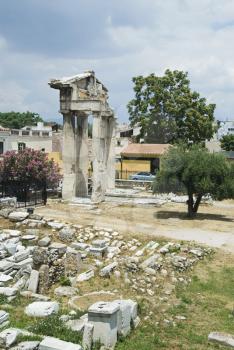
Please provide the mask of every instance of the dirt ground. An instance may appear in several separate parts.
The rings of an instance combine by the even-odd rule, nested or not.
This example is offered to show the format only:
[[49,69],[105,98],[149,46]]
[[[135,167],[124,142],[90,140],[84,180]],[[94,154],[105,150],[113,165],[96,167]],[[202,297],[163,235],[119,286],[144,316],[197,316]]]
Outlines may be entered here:
[[114,202],[106,202],[93,209],[83,206],[72,204],[62,203],[51,200],[46,207],[41,207],[36,209],[36,213],[44,215],[45,217],[80,224],[92,224],[96,226],[115,229],[122,233],[144,234],[164,237],[181,240],[190,240],[205,244],[214,247],[218,247],[234,253],[234,201],[229,201],[215,202],[211,205],[205,204],[201,205],[196,219],[191,220],[186,217],[186,205],[178,203],[169,203],[165,204],[160,207],[145,205],[134,206],[130,204],[121,204]]

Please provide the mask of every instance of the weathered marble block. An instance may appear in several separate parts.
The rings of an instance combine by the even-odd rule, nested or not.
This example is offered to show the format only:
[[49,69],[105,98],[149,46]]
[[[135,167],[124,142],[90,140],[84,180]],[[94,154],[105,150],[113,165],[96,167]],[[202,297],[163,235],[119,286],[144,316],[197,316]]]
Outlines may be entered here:
[[82,350],[81,346],[77,344],[75,344],[68,342],[63,341],[56,338],[51,337],[47,337],[40,343],[39,350]]
[[117,303],[107,302],[97,302],[90,307],[88,311],[88,322],[94,325],[93,334],[93,341],[100,341],[102,345],[106,346],[108,348],[114,348],[117,341],[118,317],[118,312],[120,308]]

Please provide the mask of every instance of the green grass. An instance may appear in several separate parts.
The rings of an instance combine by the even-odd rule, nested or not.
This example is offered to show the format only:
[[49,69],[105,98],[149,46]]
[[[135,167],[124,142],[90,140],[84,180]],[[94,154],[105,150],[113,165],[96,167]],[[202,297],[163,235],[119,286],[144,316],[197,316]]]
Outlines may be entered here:
[[[58,338],[65,341],[81,344],[82,338],[81,334],[79,332],[73,331],[65,327],[64,323],[59,319],[62,314],[68,314],[68,310],[61,309],[59,313],[45,318],[34,318],[27,316],[24,312],[24,308],[29,302],[29,300],[18,295],[10,304],[15,307],[9,311],[10,315],[10,327],[14,327],[26,330],[33,333],[36,337],[39,336],[50,336]],[[84,312],[77,312],[75,316],[77,319],[84,314]]]
[[[233,334],[234,324],[234,315],[233,311],[234,301],[234,266],[223,267],[220,269],[212,268],[212,264],[207,265],[203,262],[203,268],[206,273],[206,277],[193,276],[191,284],[188,286],[176,288],[176,295],[179,300],[179,304],[172,306],[163,314],[154,310],[155,322],[152,318],[148,323],[142,322],[138,329],[131,333],[131,335],[117,344],[116,350],[134,350],[136,349],[143,350],[168,349],[173,350],[201,350],[226,349],[226,347],[208,343],[207,339],[208,335],[211,331],[221,331]],[[162,321],[165,319],[173,319],[176,324],[171,324],[167,325]],[[179,321],[174,318],[178,315],[185,316],[187,320]],[[143,307],[143,316],[147,314]],[[156,326],[156,320],[160,322]]]
[[0,305],[7,304],[8,302],[7,297],[4,295],[0,295]]
[[36,334],[49,336],[61,339],[62,340],[78,344],[81,344],[82,340],[82,334],[76,331],[70,330],[72,329],[67,328],[61,320],[59,320],[59,315],[53,315],[40,320],[39,320],[32,325],[28,327],[28,330],[33,333]]
[[[163,302],[160,304],[157,296],[155,296],[154,303],[150,302],[147,298],[138,296],[139,308],[139,314],[142,321],[138,328],[132,331],[130,335],[126,338],[120,338],[115,350],[155,350],[159,349],[172,350],[208,350],[221,349],[225,350],[225,347],[209,344],[207,340],[208,334],[212,331],[228,332],[233,334],[234,324],[234,314],[233,310],[234,306],[234,257],[228,258],[221,254],[209,261],[204,260],[195,268],[193,272],[188,273],[192,281],[189,285],[179,284],[175,290],[175,294],[169,302],[170,306]],[[9,304],[14,307],[9,310],[11,323],[10,326],[25,329],[33,333],[37,336],[53,336],[65,341],[81,344],[82,338],[80,333],[67,329],[59,318],[61,314],[67,314],[69,310],[61,310],[58,315],[54,315],[44,319],[32,318],[24,314],[24,308],[31,300],[18,296]],[[176,320],[176,316],[185,316],[187,319],[182,321]],[[101,344],[95,344],[92,350],[99,350]],[[5,304],[6,302],[5,297],[0,298],[0,303]],[[174,321],[166,325],[165,319]],[[78,313],[74,318],[79,318],[82,313]],[[143,319],[147,316],[149,316],[147,320]]]
[[60,285],[63,286],[71,286],[71,282],[70,279],[65,276],[61,276],[60,281]]
[[21,342],[33,341],[37,341],[41,342],[43,339],[43,337],[38,335],[25,335],[21,334],[17,336],[17,340],[16,343],[19,344]]

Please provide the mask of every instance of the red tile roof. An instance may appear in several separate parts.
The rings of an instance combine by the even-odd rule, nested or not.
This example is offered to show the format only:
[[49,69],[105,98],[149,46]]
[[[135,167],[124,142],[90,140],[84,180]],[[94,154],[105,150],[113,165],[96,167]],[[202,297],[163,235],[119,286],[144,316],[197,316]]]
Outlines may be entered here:
[[121,153],[121,156],[131,157],[132,156],[136,157],[137,156],[142,156],[140,157],[149,156],[157,156],[162,155],[167,151],[170,146],[170,144],[139,144],[131,143],[133,144],[129,144],[126,148],[125,147]]
[[11,129],[3,127],[2,127],[0,124],[0,131],[9,131]]

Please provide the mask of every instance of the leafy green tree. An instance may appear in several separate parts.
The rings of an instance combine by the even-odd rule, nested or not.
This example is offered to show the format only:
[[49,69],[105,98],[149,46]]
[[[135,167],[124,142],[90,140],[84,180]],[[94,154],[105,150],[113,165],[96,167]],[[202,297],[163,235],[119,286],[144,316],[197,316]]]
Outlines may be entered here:
[[176,70],[174,71],[166,70],[162,77],[151,74],[147,77],[139,76],[133,78],[135,97],[127,104],[131,125],[139,124],[141,127],[141,137],[145,137],[145,142],[152,143],[175,143],[179,141],[186,143],[199,143],[203,142],[207,139],[211,139],[215,130],[214,121],[214,116],[215,104],[208,104],[205,98],[200,97],[199,93],[191,90],[190,86],[190,82],[188,78],[188,73]]
[[27,111],[27,112],[22,113],[18,112],[15,112],[11,111],[13,112],[9,112],[3,113],[5,112],[0,112],[0,125],[7,128],[15,129],[19,129],[25,126],[29,125],[29,126],[38,124],[36,123],[38,122],[42,122],[43,120],[39,115],[39,114]]
[[221,138],[220,143],[221,141],[221,148],[226,151],[234,151],[234,134],[227,134],[229,135],[225,135]]
[[188,199],[187,204],[189,217],[194,217],[196,214],[203,196],[208,195],[215,199],[219,200],[227,198],[234,198],[234,165],[227,161],[222,154],[214,153],[210,153],[204,148],[194,145],[192,145],[188,150],[185,145],[180,145],[176,146],[171,146],[168,152],[162,159],[161,168],[156,177],[154,185],[154,192],[173,192],[177,193],[182,191],[188,195]]

